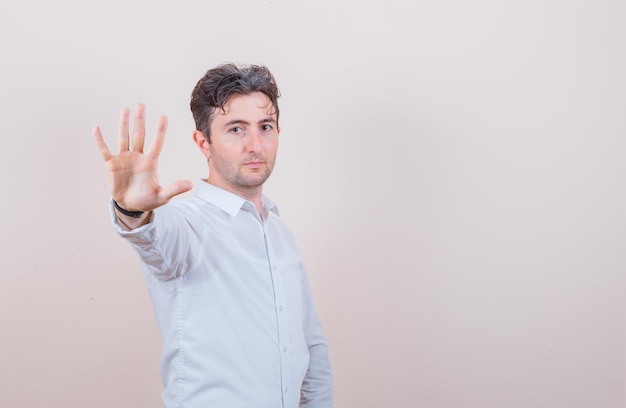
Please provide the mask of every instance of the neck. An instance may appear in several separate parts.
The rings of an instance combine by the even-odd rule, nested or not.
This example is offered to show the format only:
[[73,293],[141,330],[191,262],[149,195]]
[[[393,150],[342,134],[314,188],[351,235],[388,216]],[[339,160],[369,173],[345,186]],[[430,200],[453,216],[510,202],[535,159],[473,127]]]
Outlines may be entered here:
[[229,183],[225,183],[218,180],[212,179],[209,175],[209,178],[205,180],[210,184],[222,189],[230,192],[236,195],[254,203],[256,207],[261,215],[262,201],[262,185],[258,186],[236,186]]

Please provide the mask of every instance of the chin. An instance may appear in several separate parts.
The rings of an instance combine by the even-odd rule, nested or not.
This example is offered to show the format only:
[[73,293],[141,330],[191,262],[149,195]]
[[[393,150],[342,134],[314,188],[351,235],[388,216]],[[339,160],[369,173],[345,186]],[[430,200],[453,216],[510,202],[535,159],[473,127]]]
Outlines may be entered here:
[[262,186],[269,177],[269,174],[262,174],[250,175],[245,177],[241,177],[237,180],[237,184],[243,187],[258,187]]

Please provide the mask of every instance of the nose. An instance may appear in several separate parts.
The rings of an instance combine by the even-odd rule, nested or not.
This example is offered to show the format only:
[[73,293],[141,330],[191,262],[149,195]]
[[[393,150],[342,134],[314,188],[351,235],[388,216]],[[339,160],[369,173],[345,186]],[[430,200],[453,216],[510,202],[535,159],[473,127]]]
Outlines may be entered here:
[[253,130],[248,133],[247,138],[246,144],[246,148],[248,152],[256,152],[261,150],[262,148],[262,141],[260,133],[258,130]]

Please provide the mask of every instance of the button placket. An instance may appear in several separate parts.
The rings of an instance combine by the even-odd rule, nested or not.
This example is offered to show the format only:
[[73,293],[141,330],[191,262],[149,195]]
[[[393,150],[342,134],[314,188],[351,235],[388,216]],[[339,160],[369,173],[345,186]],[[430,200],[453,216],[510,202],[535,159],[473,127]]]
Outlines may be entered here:
[[274,298],[278,329],[278,344],[281,356],[280,360],[281,370],[281,382],[283,386],[284,393],[287,393],[291,370],[288,351],[288,341],[289,337],[288,332],[288,320],[285,312],[284,314],[286,297],[284,289],[283,281],[281,272],[277,265],[277,261],[270,234],[267,227],[268,224],[267,219],[263,224],[264,232],[267,246],[269,266],[274,292]]

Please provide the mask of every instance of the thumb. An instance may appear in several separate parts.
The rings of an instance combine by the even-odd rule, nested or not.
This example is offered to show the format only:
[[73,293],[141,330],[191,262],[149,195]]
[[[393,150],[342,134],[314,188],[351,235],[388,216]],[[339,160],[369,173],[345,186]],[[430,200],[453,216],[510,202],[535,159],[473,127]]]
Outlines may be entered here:
[[164,203],[168,201],[175,196],[187,192],[193,188],[193,183],[189,180],[182,180],[175,182],[168,186],[162,189],[159,194],[160,198]]

